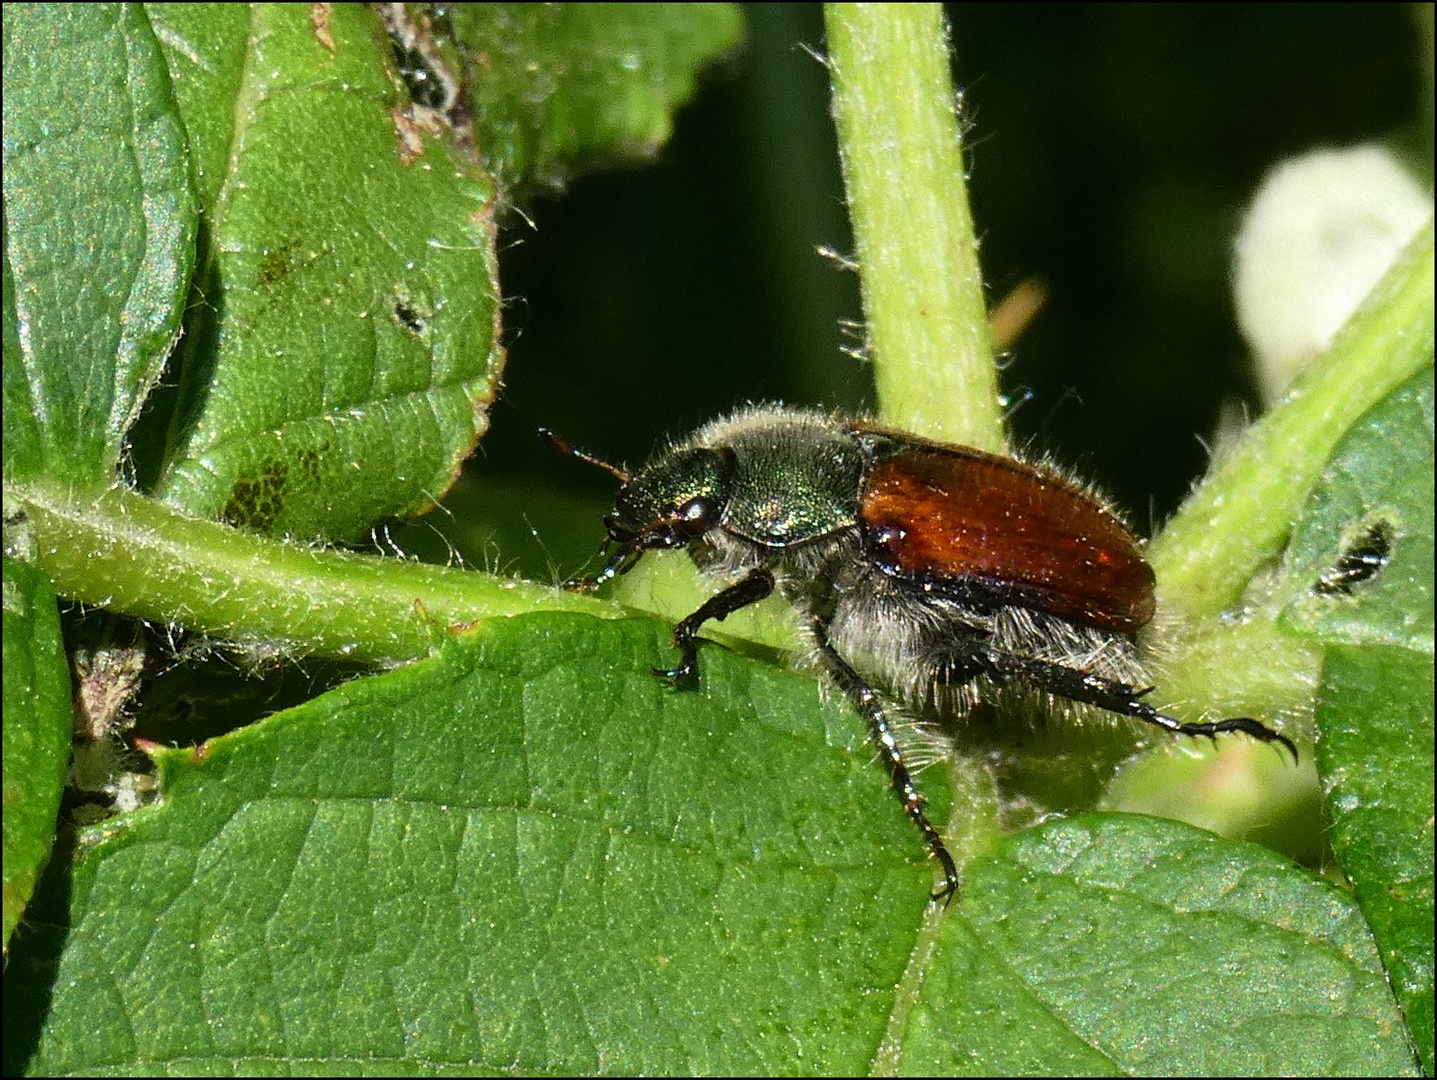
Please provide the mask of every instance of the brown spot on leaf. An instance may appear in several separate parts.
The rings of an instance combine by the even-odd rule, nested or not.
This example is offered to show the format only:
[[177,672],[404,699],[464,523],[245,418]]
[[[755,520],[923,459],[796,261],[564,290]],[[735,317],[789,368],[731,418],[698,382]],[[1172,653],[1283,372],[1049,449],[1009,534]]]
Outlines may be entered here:
[[282,462],[272,462],[254,476],[236,480],[220,519],[234,527],[264,532],[269,531],[278,519],[284,504],[284,490],[289,476],[289,466]]
[[426,151],[419,126],[408,109],[396,106],[390,112],[395,132],[398,156],[402,165],[408,166]]
[[256,277],[256,286],[267,287],[286,282],[293,272],[292,257],[300,246],[298,240],[291,240],[277,247],[262,249],[260,257],[259,267]]
[[336,52],[336,48],[330,25],[331,3],[311,3],[310,8],[310,18],[317,41],[332,54]]

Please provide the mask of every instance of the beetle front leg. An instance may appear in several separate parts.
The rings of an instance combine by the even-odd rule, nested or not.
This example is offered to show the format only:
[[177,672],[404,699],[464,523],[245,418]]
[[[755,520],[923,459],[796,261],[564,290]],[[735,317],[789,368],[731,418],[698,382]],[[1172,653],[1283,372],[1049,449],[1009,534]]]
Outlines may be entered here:
[[655,668],[653,673],[674,686],[678,686],[693,674],[697,659],[697,632],[703,624],[711,619],[722,620],[736,611],[766,598],[772,593],[775,583],[772,573],[766,568],[760,566],[707,600],[703,605],[676,626],[673,635],[673,646],[682,652],[682,659],[676,667],[668,669]]

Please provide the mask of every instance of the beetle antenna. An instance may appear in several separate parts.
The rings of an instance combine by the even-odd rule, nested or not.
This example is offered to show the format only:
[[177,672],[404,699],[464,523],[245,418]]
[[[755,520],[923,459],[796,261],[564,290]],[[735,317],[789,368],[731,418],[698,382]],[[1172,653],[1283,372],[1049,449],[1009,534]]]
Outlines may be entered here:
[[552,443],[559,451],[601,468],[617,478],[622,483],[627,483],[631,477],[627,471],[585,451],[575,446],[546,427],[540,427],[537,432]]

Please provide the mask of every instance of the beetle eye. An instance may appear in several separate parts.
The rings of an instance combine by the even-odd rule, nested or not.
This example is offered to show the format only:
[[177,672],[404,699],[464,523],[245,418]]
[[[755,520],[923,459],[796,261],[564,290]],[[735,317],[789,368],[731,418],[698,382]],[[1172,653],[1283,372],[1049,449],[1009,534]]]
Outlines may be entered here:
[[713,508],[711,502],[703,497],[696,497],[687,501],[678,507],[678,517],[680,526],[686,531],[696,534],[705,530],[710,526],[713,515]]

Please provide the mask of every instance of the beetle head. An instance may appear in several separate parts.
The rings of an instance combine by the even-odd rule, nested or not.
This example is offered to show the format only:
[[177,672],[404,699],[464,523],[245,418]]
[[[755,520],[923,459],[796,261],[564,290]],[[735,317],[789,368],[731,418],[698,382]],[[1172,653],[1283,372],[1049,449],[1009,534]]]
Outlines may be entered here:
[[635,552],[652,548],[681,548],[718,525],[729,498],[733,453],[726,449],[693,448],[666,454],[630,477],[618,491],[612,512],[604,519],[611,541]]
[[570,581],[569,586],[592,589],[618,574],[627,573],[645,550],[682,548],[719,524],[729,499],[734,457],[732,449],[686,448],[665,453],[634,474],[579,449],[543,427],[539,433],[565,453],[603,469],[622,481],[611,513],[604,518],[609,544],[618,546],[595,579]]

